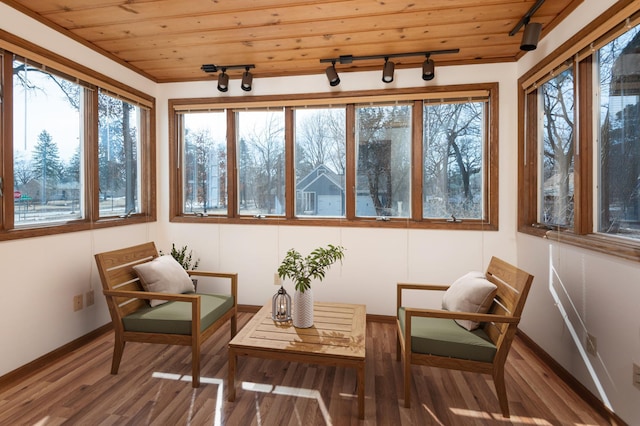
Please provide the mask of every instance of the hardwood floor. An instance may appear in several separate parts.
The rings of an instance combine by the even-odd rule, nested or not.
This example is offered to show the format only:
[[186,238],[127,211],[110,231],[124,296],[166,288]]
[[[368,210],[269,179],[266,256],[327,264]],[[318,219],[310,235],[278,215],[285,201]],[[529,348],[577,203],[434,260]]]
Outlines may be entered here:
[[[190,382],[190,349],[186,347],[132,343],[127,343],[118,375],[110,375],[113,333],[108,333],[0,394],[0,425],[145,425],[395,425],[607,425],[607,421],[591,408],[559,379],[517,338],[507,361],[506,376],[511,419],[502,418],[492,381],[489,376],[413,366],[412,409],[402,408],[402,365],[395,360],[395,329],[392,323],[368,322],[366,348],[365,421],[357,419],[356,369],[322,366],[240,357],[236,382],[236,401],[227,403],[227,345],[229,338],[228,323],[202,346],[202,385],[194,390]],[[239,327],[243,326],[252,314],[240,313]]]

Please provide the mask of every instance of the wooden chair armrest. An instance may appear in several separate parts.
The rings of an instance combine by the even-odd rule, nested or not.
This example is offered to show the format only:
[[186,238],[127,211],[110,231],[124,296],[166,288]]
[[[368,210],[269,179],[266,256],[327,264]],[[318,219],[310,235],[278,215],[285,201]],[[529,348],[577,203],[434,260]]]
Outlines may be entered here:
[[448,285],[430,284],[410,283],[397,283],[397,300],[396,315],[397,315],[398,310],[402,305],[402,290],[426,290],[443,291],[447,290],[450,286]]
[[193,294],[183,294],[163,293],[157,292],[135,291],[103,290],[103,295],[111,297],[124,297],[149,300],[152,299],[174,301],[190,302],[191,303],[195,302],[200,296]]
[[512,323],[516,323],[519,322],[520,318],[516,317],[492,314],[484,314],[452,311],[429,309],[405,308],[405,315],[408,317],[424,317],[439,318],[452,319],[469,320],[479,322]]
[[187,272],[189,276],[199,276],[219,278],[227,278],[230,280],[231,290],[231,294],[234,300],[234,306],[237,306],[237,289],[238,273],[218,272],[205,271],[197,270],[188,270]]

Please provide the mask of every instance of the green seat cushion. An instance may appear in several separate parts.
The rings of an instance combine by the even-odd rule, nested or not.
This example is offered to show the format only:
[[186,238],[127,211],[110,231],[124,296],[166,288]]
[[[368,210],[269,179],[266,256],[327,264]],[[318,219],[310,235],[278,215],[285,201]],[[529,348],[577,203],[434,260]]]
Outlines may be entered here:
[[[144,308],[130,314],[123,318],[123,324],[125,331],[156,333],[164,333],[190,335],[191,331],[192,304],[188,302],[171,301],[154,307]],[[232,308],[234,301],[232,295],[199,294],[201,298],[201,331],[205,330]]]
[[[440,356],[485,362],[492,362],[496,352],[496,347],[491,341],[485,332],[480,328],[470,331],[460,326],[452,319],[421,317],[413,316],[411,327],[411,348],[414,353],[430,354]],[[401,328],[404,334],[405,326],[405,308],[401,307],[398,312],[398,316]]]

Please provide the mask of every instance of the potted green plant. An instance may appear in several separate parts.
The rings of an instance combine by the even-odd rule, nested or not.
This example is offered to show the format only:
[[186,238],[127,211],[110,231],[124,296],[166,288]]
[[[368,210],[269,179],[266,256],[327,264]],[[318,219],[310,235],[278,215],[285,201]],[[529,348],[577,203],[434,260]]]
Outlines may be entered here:
[[[188,249],[187,245],[182,246],[180,249],[177,249],[174,243],[172,243],[172,247],[169,254],[186,270],[196,270],[199,265],[200,258],[193,260],[193,251]],[[162,252],[159,254],[164,255]]]
[[[173,242],[172,247],[169,254],[187,271],[191,270],[195,270],[199,267],[200,258],[193,260],[193,251],[188,249],[187,245],[183,246],[178,250]],[[194,286],[194,291],[198,292],[197,291],[198,280],[195,278],[190,278]],[[159,255],[166,255],[161,250]]]
[[292,320],[295,327],[306,328],[313,326],[313,296],[311,290],[311,281],[315,279],[322,281],[329,267],[338,260],[342,261],[345,249],[341,246],[335,246],[330,244],[326,247],[319,247],[315,249],[308,255],[304,258],[297,250],[293,249],[288,250],[283,260],[278,268],[278,276],[282,279],[291,279],[294,283],[295,288]]

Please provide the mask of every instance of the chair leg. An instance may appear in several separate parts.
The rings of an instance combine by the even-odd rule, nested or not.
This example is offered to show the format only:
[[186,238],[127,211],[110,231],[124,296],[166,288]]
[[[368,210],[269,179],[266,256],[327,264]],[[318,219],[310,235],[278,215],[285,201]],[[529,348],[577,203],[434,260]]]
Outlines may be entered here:
[[404,374],[404,408],[410,408],[411,402],[411,397],[410,393],[412,381],[411,370],[411,365],[410,360],[405,353],[403,370]]
[[506,391],[506,387],[504,375],[504,371],[503,367],[497,367],[493,373],[494,384],[496,389],[496,392],[503,417],[508,418],[510,417],[508,401]]
[[231,330],[231,338],[232,338],[236,335],[237,331],[237,311],[235,312],[231,318],[231,322],[230,326]]
[[114,342],[114,347],[112,361],[111,374],[114,375],[118,373],[119,367],[123,354],[126,341],[125,341],[120,337],[116,335]]
[[194,339],[194,342],[192,346],[192,387],[197,389],[200,385],[200,345],[199,339]]

